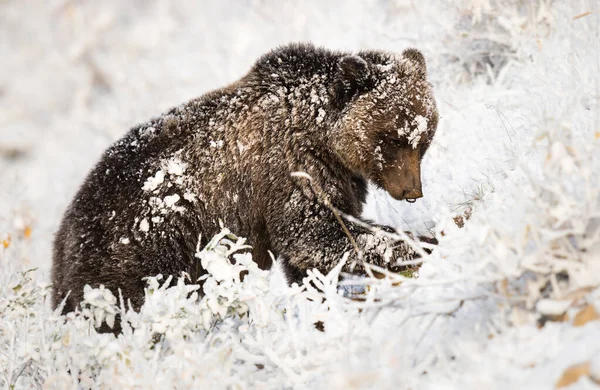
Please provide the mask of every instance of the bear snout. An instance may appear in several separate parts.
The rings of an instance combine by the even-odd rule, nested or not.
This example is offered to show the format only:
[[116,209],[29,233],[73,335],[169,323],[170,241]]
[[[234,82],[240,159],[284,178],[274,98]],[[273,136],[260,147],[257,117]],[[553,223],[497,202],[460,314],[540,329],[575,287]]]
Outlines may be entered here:
[[384,188],[395,200],[414,200],[423,197],[420,176],[420,172],[416,172],[416,174],[410,174],[413,172],[399,172],[400,174],[384,177]]
[[405,190],[404,199],[409,200],[414,200],[423,197],[422,190],[420,187],[418,188],[413,188],[409,190]]
[[395,200],[413,200],[423,197],[420,173],[420,160],[418,151],[414,150],[400,150],[397,154],[396,161],[383,171],[383,187]]
[[415,200],[423,197],[422,190],[420,186],[419,187],[407,188],[403,186],[399,183],[400,185],[385,186],[386,191],[396,200],[406,200],[412,203]]

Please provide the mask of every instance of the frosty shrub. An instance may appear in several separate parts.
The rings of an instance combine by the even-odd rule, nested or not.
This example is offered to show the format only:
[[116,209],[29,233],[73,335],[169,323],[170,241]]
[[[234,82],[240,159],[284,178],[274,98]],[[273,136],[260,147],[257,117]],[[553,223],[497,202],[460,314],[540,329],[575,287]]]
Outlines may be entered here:
[[528,33],[538,37],[546,37],[551,30],[554,20],[552,9],[552,1],[542,0],[527,1],[517,0],[465,0],[454,3],[458,15],[457,22],[448,33],[448,43],[446,57],[452,64],[459,65],[453,69],[458,81],[469,81],[475,77],[482,76],[490,83],[494,83],[499,77],[503,77],[503,69],[507,66],[514,66],[523,60],[526,53],[522,49],[520,36],[524,33]]
[[[3,319],[0,333],[2,380],[4,386],[60,388],[71,385],[86,387],[125,385],[158,388],[175,384],[181,387],[239,385],[243,387],[251,383],[281,383],[277,373],[282,371],[297,383],[315,380],[332,368],[325,365],[318,369],[319,363],[329,361],[338,353],[334,346],[344,338],[353,317],[381,307],[375,304],[380,294],[389,296],[381,304],[390,304],[392,281],[363,280],[372,287],[364,291],[360,301],[347,299],[337,285],[344,258],[328,276],[311,270],[302,286],[278,287],[271,282],[269,272],[260,270],[246,251],[245,239],[237,237],[225,228],[201,249],[195,254],[208,273],[200,278],[205,293],[199,298],[199,284],[185,284],[186,274],[171,288],[171,277],[164,279],[161,275],[147,278],[144,305],[137,311],[104,287],[94,288],[86,286],[81,309],[63,316],[49,310],[46,300],[51,286],[35,282],[30,276],[33,270],[18,274],[18,279],[3,287],[0,314]],[[112,327],[120,320],[122,333],[115,337],[112,333],[98,333],[97,328],[104,324]]]
[[[44,284],[34,283],[30,275],[34,270],[23,271],[12,285],[3,286],[0,313],[3,320],[0,329],[0,340],[3,353],[0,357],[4,373],[2,380],[6,386],[18,384],[30,386],[40,386],[44,383],[59,387],[69,382],[82,384],[101,383],[107,369],[121,365],[129,366],[135,357],[157,358],[157,350],[193,340],[202,344],[221,343],[211,338],[208,332],[219,327],[232,330],[250,326],[266,326],[271,312],[264,299],[269,286],[269,273],[259,269],[248,253],[237,253],[247,248],[246,243],[225,229],[214,237],[204,249],[198,251],[196,255],[208,273],[200,279],[204,285],[204,296],[198,299],[199,285],[186,284],[181,276],[174,287],[169,287],[172,276],[163,281],[162,275],[148,278],[144,306],[137,312],[118,301],[112,292],[102,286],[98,288],[85,287],[81,309],[64,317],[49,311],[45,303],[50,287]],[[104,322],[112,328],[119,313],[123,334],[116,337],[111,334],[100,334],[95,331]]]
[[[259,269],[249,253],[235,253],[241,250],[251,248],[245,244],[245,239],[239,239],[227,229],[223,229],[221,233],[215,236],[202,251],[197,252],[196,256],[200,259],[202,267],[209,273],[200,278],[203,282],[204,296],[199,306],[202,312],[204,328],[208,330],[214,326],[215,321],[224,319],[228,317],[241,317],[248,316],[247,320],[264,326],[268,320],[268,314],[257,297],[264,297],[269,287],[268,272]],[[233,261],[223,261],[233,256]]]

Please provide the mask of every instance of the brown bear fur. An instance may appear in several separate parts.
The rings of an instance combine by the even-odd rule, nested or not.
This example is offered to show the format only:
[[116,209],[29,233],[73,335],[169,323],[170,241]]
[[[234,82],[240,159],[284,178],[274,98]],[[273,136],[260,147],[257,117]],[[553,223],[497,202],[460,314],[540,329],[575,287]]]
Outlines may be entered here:
[[311,267],[327,274],[347,252],[350,256],[344,270],[365,271],[358,260],[389,268],[392,260],[415,258],[416,254],[411,248],[345,219],[341,225],[339,217],[345,214],[360,219],[369,180],[388,191],[395,199],[421,198],[420,162],[437,128],[437,112],[431,88],[426,79],[425,61],[421,53],[413,48],[398,54],[367,50],[356,55],[317,48],[308,44],[295,44],[276,49],[260,58],[246,76],[229,86],[206,94],[134,128],[109,148],[87,178],[65,214],[54,243],[52,278],[54,287],[53,304],[57,307],[70,291],[63,311],[73,311],[82,299],[84,285],[104,285],[117,295],[117,289],[138,308],[143,303],[145,276],[188,273],[194,281],[205,272],[194,255],[200,235],[202,247],[220,229],[219,220],[233,232],[250,240],[254,260],[265,270],[271,266],[270,250],[280,260],[289,282],[299,282]]

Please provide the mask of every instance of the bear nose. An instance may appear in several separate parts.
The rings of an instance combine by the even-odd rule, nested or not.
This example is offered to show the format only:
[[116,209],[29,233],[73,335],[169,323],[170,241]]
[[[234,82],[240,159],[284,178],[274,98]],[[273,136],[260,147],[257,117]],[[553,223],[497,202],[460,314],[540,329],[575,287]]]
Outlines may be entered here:
[[414,201],[416,199],[423,197],[422,190],[419,188],[411,188],[413,189],[404,190],[402,194],[402,198],[405,199],[409,200],[409,199]]

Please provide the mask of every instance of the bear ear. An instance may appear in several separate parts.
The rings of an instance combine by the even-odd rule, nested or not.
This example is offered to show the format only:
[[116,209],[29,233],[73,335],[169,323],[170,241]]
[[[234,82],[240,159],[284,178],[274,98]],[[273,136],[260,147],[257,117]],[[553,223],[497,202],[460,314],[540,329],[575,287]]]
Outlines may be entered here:
[[367,90],[371,87],[371,70],[367,61],[359,56],[351,55],[340,58],[337,65],[337,72],[334,84],[334,94],[340,108],[357,95]]
[[408,59],[412,63],[416,66],[417,71],[420,76],[426,77],[427,70],[426,63],[425,59],[423,55],[418,49],[414,48],[409,48],[404,50],[402,54],[404,58]]

